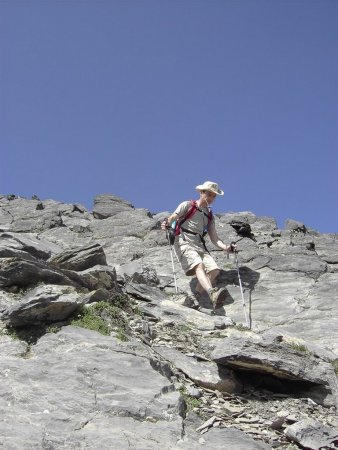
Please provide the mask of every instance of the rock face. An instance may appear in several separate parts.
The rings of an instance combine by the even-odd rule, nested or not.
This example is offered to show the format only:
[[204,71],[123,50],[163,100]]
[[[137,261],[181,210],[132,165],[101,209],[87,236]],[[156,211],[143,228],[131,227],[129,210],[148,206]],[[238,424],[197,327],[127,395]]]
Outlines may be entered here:
[[[222,270],[217,283],[227,287],[229,304],[212,316],[210,301],[202,298],[199,310],[192,309],[190,295],[196,280],[185,277],[175,259],[173,267],[165,235],[158,226],[168,212],[153,214],[144,209],[135,209],[130,202],[111,194],[96,196],[92,213],[80,205],[0,195],[0,419],[1,444],[6,450],[17,449],[129,448],[146,449],[258,449],[337,448],[338,424],[336,410],[338,403],[338,234],[323,235],[294,220],[288,220],[284,230],[277,229],[275,219],[246,212],[216,215],[218,235],[226,242],[236,241],[238,250],[238,262],[207,245]],[[100,318],[109,327],[105,335],[93,330],[91,321],[82,322],[82,327],[72,325],[92,305],[100,307]],[[125,335],[121,335],[121,324],[125,325]],[[175,293],[174,270],[178,289]]]

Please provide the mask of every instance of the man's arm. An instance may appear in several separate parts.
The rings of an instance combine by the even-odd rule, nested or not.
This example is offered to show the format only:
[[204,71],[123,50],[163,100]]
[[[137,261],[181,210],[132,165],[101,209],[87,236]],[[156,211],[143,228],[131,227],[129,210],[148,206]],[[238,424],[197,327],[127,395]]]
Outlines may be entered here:
[[214,224],[212,223],[211,222],[208,233],[210,237],[212,243],[219,248],[225,251],[230,252],[236,251],[236,248],[234,244],[230,244],[228,245],[224,244],[222,240],[220,239],[218,235]]
[[177,213],[174,213],[171,215],[166,219],[162,222],[161,227],[161,228],[165,230],[167,228],[165,227],[170,227],[173,222],[178,220],[179,217]]

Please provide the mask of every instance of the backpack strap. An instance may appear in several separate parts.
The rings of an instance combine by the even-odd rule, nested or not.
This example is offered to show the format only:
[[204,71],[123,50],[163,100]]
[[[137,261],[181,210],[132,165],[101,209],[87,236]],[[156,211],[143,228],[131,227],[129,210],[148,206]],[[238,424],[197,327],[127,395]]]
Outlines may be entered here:
[[191,200],[189,209],[188,210],[186,214],[183,218],[182,220],[178,220],[175,227],[175,233],[174,231],[175,236],[179,235],[181,231],[181,227],[184,222],[192,217],[195,213],[198,208],[197,203],[196,201],[192,200]]
[[197,206],[197,202],[195,200],[191,200],[189,209],[188,210],[186,214],[183,218],[183,219],[177,221],[174,231],[174,235],[176,236],[180,234],[181,233],[181,229],[185,231],[186,232],[193,234],[197,234],[199,233],[194,233],[184,229],[183,228],[182,226],[185,221],[189,219],[194,215],[197,210],[201,212],[208,218],[208,222],[206,227],[203,232],[201,239],[207,234],[209,226],[212,220],[213,216],[213,214],[211,210],[210,209],[209,214],[206,213],[201,209]]
[[[199,235],[201,241],[204,248],[207,253],[210,253],[207,247],[206,246],[205,237],[208,232],[208,229],[211,222],[213,218],[213,215],[212,210],[209,210],[209,214],[206,213],[201,209],[197,206],[196,201],[192,201],[192,205],[185,218],[180,222],[179,227],[178,234],[180,234],[181,230],[185,233],[196,235]],[[186,229],[181,226],[185,220],[186,220],[191,217],[196,211],[197,210],[201,212],[208,218],[208,222],[202,234],[196,233]]]

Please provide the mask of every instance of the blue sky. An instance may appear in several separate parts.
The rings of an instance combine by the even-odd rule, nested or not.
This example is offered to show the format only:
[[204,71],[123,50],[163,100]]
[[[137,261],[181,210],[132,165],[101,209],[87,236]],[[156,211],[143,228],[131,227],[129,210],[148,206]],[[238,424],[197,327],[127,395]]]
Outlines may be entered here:
[[171,211],[183,200],[196,198],[195,186],[206,180],[217,181],[226,194],[214,204],[214,212],[250,211],[257,215],[274,217],[282,229],[287,218],[295,219],[321,232],[338,232],[337,196],[338,192],[338,0],[0,0],[0,193],[30,197],[35,194],[42,199],[52,198],[67,203],[80,203],[92,211],[94,196],[110,192],[132,202],[135,207],[148,209],[152,212]]

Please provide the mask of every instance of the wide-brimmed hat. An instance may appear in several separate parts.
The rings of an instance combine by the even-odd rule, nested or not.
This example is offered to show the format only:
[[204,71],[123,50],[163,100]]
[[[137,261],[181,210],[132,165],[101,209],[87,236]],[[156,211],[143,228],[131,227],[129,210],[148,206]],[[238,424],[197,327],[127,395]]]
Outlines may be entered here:
[[201,191],[209,191],[214,193],[218,195],[224,195],[224,191],[220,189],[217,183],[209,181],[206,181],[201,185],[196,186],[196,190]]

